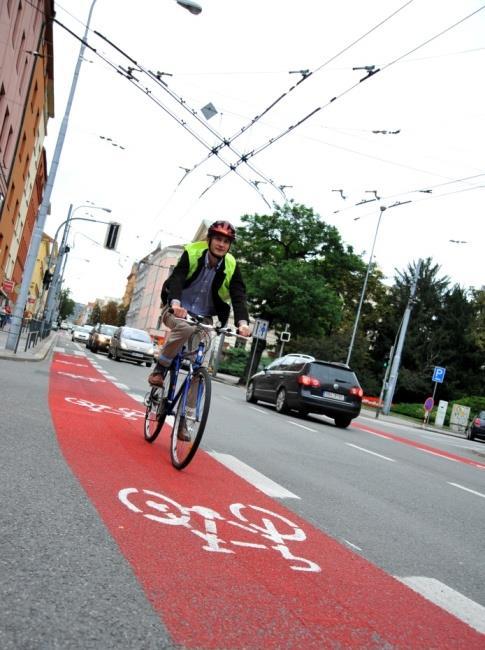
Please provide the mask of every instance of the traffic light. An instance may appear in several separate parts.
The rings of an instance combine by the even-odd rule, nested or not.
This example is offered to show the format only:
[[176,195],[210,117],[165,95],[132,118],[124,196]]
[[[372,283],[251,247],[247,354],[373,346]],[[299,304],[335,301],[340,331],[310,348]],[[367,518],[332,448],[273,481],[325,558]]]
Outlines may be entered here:
[[43,279],[43,287],[46,289],[48,289],[52,280],[53,274],[52,272],[51,272],[47,269],[44,274]]
[[110,250],[115,250],[117,242],[121,225],[115,222],[110,222],[108,226],[104,247]]

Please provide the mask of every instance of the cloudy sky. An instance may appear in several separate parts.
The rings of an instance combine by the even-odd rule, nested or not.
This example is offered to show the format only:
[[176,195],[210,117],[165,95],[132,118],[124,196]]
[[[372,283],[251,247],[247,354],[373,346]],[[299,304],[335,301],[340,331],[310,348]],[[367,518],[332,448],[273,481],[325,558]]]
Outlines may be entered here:
[[[105,219],[106,213],[82,207],[90,202],[113,209],[110,218],[123,224],[117,252],[103,250],[105,225],[73,222],[70,241],[73,246],[65,275],[74,299],[83,302],[106,296],[122,297],[131,264],[157,246],[189,241],[203,218],[228,218],[237,224],[242,213],[268,213],[268,206],[287,197],[313,207],[324,221],[337,226],[343,239],[368,261],[381,207],[385,205],[375,246],[375,259],[388,278],[420,257],[432,257],[451,280],[465,287],[485,285],[483,257],[485,178],[484,93],[485,13],[483,0],[341,0],[331,3],[318,0],[199,0],[204,11],[195,17],[171,0],[96,0],[88,42],[97,52],[86,50],[52,198],[52,211],[45,228],[52,236],[73,203],[77,215]],[[49,121],[46,148],[51,161],[79,50],[79,41],[58,25],[54,31],[56,119]],[[57,20],[81,37],[92,0],[64,0],[56,4]],[[211,102],[218,113],[206,121],[200,109]],[[208,155],[224,138],[231,143]],[[159,75],[166,86],[149,77],[149,71]]]

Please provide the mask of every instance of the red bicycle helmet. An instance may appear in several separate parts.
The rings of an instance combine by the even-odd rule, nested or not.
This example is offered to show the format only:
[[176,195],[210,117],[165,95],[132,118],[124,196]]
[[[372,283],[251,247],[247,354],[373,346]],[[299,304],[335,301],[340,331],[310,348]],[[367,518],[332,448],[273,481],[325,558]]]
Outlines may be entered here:
[[235,241],[236,237],[236,231],[234,227],[231,223],[227,221],[219,220],[212,223],[208,229],[208,238],[217,234],[222,235],[230,239],[231,242]]

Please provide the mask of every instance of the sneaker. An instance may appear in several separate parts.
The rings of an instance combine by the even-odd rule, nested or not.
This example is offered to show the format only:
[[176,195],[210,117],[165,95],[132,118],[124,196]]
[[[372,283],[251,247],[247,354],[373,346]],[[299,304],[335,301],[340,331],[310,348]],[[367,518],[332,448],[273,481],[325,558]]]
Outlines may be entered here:
[[178,440],[186,442],[190,442],[191,441],[191,437],[190,432],[187,426],[186,419],[183,415],[180,419],[178,428],[177,435]]
[[157,364],[153,372],[149,375],[148,379],[148,383],[152,386],[163,387],[165,377],[167,373],[167,368]]

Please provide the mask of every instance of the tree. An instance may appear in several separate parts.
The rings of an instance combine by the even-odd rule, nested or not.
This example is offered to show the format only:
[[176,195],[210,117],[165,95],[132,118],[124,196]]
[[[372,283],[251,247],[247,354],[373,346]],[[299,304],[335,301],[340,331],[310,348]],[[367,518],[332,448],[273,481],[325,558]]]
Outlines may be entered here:
[[113,301],[109,301],[108,303],[101,308],[101,322],[108,324],[117,325],[118,319],[118,306],[117,302]]
[[96,301],[94,305],[88,320],[88,324],[92,325],[96,325],[97,323],[102,322],[101,313],[101,307],[98,301]]
[[66,288],[61,290],[60,294],[59,311],[59,318],[61,321],[66,319],[73,314],[75,307],[75,303],[70,297],[70,289]]
[[[301,337],[319,339],[333,336],[340,331],[345,316],[354,315],[367,265],[353,251],[352,247],[344,245],[336,228],[325,223],[312,209],[300,204],[290,202],[280,206],[275,204],[273,214],[262,214],[244,215],[241,219],[243,225],[238,230],[238,238],[232,249],[239,262],[247,285],[248,299],[252,315],[270,321],[271,326],[279,333],[289,324],[293,339],[299,341]],[[369,297],[380,280],[380,273],[373,267],[369,282]],[[264,347],[258,344],[255,366]]]

